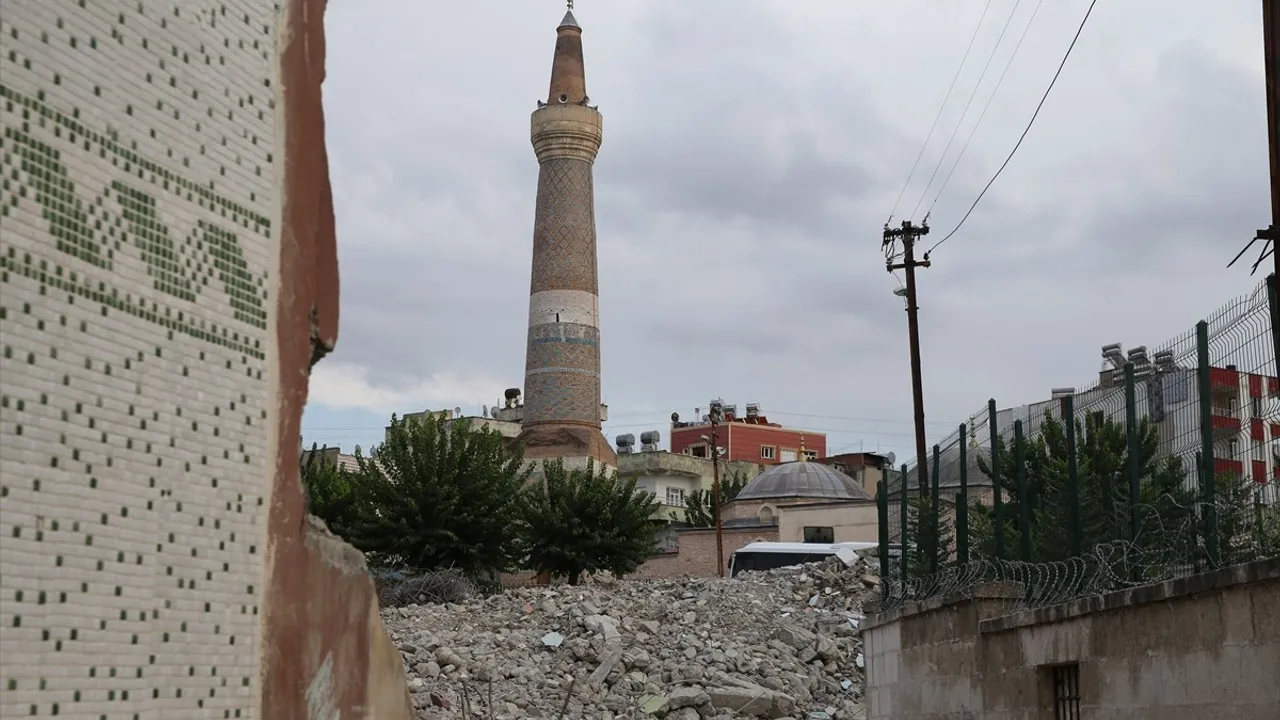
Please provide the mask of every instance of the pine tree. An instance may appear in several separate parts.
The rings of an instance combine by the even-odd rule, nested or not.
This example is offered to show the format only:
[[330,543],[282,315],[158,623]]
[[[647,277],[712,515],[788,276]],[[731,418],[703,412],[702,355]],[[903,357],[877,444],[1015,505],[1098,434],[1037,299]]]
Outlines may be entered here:
[[306,496],[309,513],[321,519],[332,532],[347,539],[362,510],[360,499],[357,490],[357,476],[341,468],[337,464],[325,457],[323,450],[314,443],[312,449],[302,455],[300,471],[301,481]]
[[[1180,457],[1160,456],[1158,429],[1144,418],[1138,426],[1140,493],[1138,502],[1139,534],[1133,538],[1127,468],[1127,437],[1123,423],[1090,417],[1086,423],[1076,419],[1077,478],[1080,501],[1080,548],[1085,552],[1102,543],[1136,540],[1140,547],[1170,555],[1193,552],[1191,531],[1195,497]],[[1024,457],[1028,496],[1021,498],[1015,452],[1000,436],[995,442],[1000,462],[1000,484],[1006,498],[1002,513],[1006,559],[1018,558],[1022,521],[1021,502],[1030,503],[1032,558],[1035,563],[1067,559],[1072,554],[1071,499],[1069,491],[1065,424],[1046,414],[1037,436],[1024,440]],[[992,508],[976,503],[970,510],[974,547],[980,554],[994,555],[994,521]],[[992,474],[988,458],[978,456],[979,469],[990,478]]]
[[949,514],[944,512],[944,501],[940,500],[938,509],[933,508],[932,497],[909,494],[907,501],[908,521],[908,536],[912,541],[904,550],[907,554],[907,577],[912,578],[926,577],[945,567],[949,561],[954,542],[953,526]]
[[[685,498],[685,513],[684,522],[692,527],[711,527],[715,525],[716,506],[712,501],[713,494],[711,490],[696,489]],[[726,476],[722,476],[720,482],[720,507],[732,501],[750,481],[743,471],[735,469]],[[672,520],[679,520],[678,514],[672,511],[671,516]]]
[[637,491],[635,477],[623,479],[615,472],[589,464],[586,469],[567,470],[561,461],[544,462],[542,480],[528,486],[522,496],[522,529],[523,547],[530,568],[555,578],[564,578],[576,586],[586,574],[607,570],[619,577],[634,571],[654,552],[656,526],[650,519],[659,506],[652,493]]
[[518,532],[521,494],[530,472],[522,470],[522,453],[509,451],[502,436],[487,428],[474,430],[466,420],[448,422],[434,416],[398,419],[393,414],[385,441],[373,450],[370,459],[357,454],[359,464],[358,491],[366,509],[353,524],[348,539],[377,563],[406,566],[421,570],[453,568],[472,575],[489,574],[516,568],[521,558]]

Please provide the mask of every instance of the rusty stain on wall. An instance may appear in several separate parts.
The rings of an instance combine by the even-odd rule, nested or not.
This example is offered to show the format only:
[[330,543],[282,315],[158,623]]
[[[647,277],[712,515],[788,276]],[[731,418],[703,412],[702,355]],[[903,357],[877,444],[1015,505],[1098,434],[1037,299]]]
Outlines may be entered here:
[[362,556],[308,517],[299,476],[298,438],[312,364],[333,348],[337,339],[339,285],[333,207],[326,151],[321,87],[325,76],[324,0],[285,0],[279,31],[278,141],[284,150],[277,155],[282,208],[277,299],[275,469],[268,522],[268,574],[263,616],[263,689],[261,717],[273,720],[309,720],[341,718],[411,719],[413,714],[400,657],[381,626],[375,590]]

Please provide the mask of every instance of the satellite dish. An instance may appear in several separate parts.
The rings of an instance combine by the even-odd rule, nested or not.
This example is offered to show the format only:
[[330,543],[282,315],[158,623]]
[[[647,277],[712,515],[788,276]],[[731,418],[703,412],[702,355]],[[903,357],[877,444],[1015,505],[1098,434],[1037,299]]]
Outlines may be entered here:
[[481,417],[488,417],[489,413],[489,410],[487,405],[482,405],[482,410]]
[[461,408],[459,407],[455,407],[454,412],[454,416],[457,417],[461,417]]
[[896,459],[896,454],[893,452],[889,452],[885,457],[886,463],[891,468],[895,465]]
[[672,423],[679,423],[679,416],[678,412],[673,412],[670,417]]

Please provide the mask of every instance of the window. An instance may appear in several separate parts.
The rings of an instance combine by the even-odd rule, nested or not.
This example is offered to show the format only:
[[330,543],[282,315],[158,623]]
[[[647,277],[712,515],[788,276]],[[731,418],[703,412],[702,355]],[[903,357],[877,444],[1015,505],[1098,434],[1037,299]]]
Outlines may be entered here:
[[827,544],[834,543],[834,532],[833,527],[807,527],[803,527],[803,543],[820,543]]
[[760,451],[760,457],[763,459],[775,459],[776,448],[773,446],[761,446]]
[[806,460],[816,460],[818,457],[818,452],[810,450],[805,450],[803,454]]
[[680,488],[668,487],[666,490],[666,504],[672,506],[683,506],[685,501],[685,495],[684,490]]
[[797,451],[793,449],[781,449],[779,455],[780,461],[784,463],[797,461]]
[[691,456],[705,458],[709,457],[707,450],[708,449],[706,445],[696,445],[689,448]]
[[1056,666],[1051,668],[1053,686],[1054,720],[1080,720],[1081,716],[1080,709],[1079,668],[1078,664]]

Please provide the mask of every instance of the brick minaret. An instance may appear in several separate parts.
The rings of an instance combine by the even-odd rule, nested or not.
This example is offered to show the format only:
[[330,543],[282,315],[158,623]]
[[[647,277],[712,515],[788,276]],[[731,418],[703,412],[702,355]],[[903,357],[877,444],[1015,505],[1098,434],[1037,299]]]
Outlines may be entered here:
[[601,433],[601,392],[597,257],[594,212],[593,164],[602,140],[602,117],[596,108],[587,103],[580,27],[570,9],[558,27],[548,99],[531,116],[531,139],[540,167],[534,228],[532,272],[521,441],[530,460],[561,458],[570,466],[581,466],[589,459],[616,468],[617,456]]

